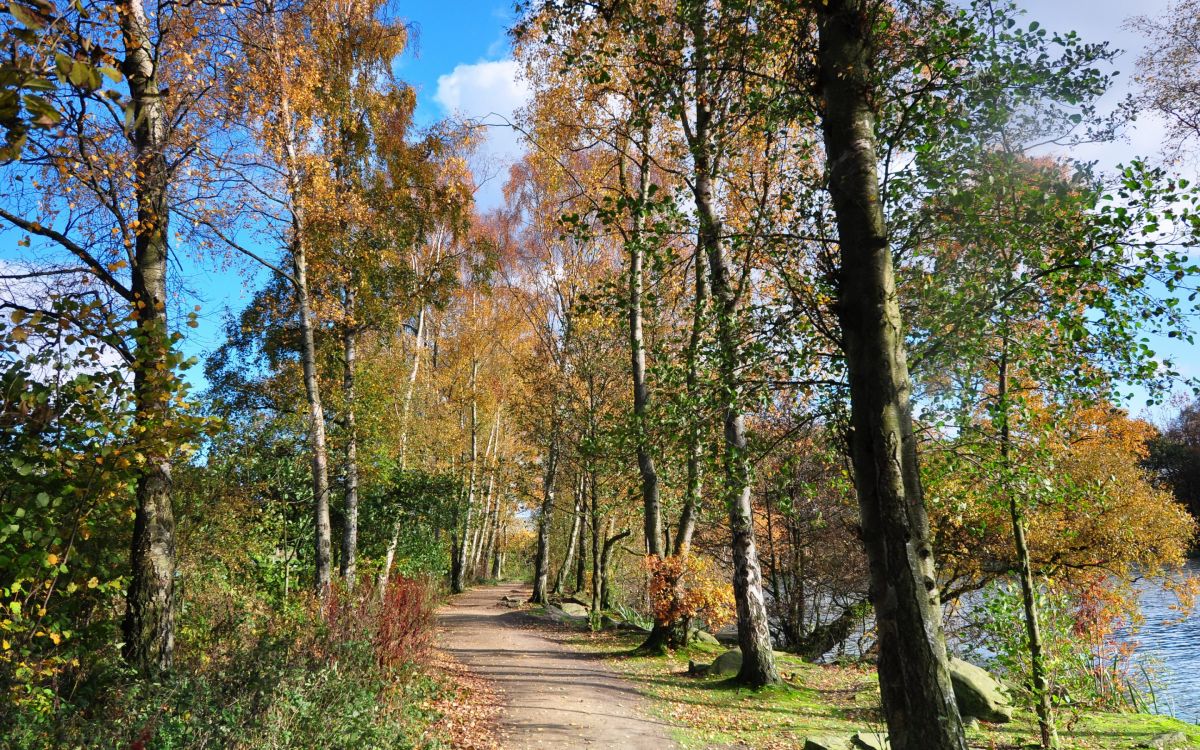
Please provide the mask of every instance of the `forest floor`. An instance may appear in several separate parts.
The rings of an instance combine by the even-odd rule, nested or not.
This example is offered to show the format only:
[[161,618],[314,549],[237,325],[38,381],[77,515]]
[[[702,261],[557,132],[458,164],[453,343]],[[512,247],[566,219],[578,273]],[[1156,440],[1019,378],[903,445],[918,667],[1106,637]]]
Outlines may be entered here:
[[[721,678],[690,677],[688,663],[707,664],[726,649],[702,643],[656,659],[631,653],[643,636],[627,631],[588,632],[581,624],[555,622],[526,604],[530,587],[511,583],[474,589],[451,600],[438,613],[439,648],[496,691],[499,748],[586,748],[603,745],[630,750],[775,750],[803,748],[805,737],[849,737],[855,732],[884,732],[874,669],[864,665],[812,665],[787,654],[776,654],[776,663],[786,683],[778,688],[748,690]],[[1082,712],[1059,716],[1063,750],[1128,750],[1148,747],[1172,733],[1171,748],[1200,748],[1200,727],[1160,715]],[[1017,750],[1036,744],[1037,728],[1030,714],[1019,712],[1012,724],[978,724],[967,731],[972,750]]]
[[[777,654],[777,664],[786,684],[754,692],[719,678],[699,678],[688,675],[688,662],[709,663],[726,647],[698,644],[663,657],[645,657],[632,653],[643,636],[626,631],[589,632],[580,624],[554,622],[526,604],[529,586],[508,584],[477,588],[453,599],[439,611],[439,641],[443,650],[495,689],[502,748],[583,748],[603,745],[630,750],[796,750],[811,736],[848,737],[857,732],[884,732],[874,671],[869,665],[813,665],[787,654]],[[1147,746],[1168,734],[1181,733],[1187,746],[1200,748],[1200,727],[1163,716],[1080,711],[1059,716],[1063,750],[1123,750]],[[1015,750],[1032,746],[1038,733],[1032,716],[1020,711],[1012,724],[977,724],[967,731],[970,747],[982,750]]]
[[503,597],[523,602],[529,598],[530,588],[516,583],[476,588],[453,598],[438,611],[438,644],[442,651],[491,684],[497,693],[499,746],[511,750],[603,747],[630,750],[671,750],[680,746],[675,742],[676,727],[654,713],[637,685],[621,677],[606,662],[604,655],[571,648],[562,641],[569,633],[545,624],[522,609],[511,608]]
[[[577,629],[562,638],[564,643],[583,652],[600,655],[651,700],[651,710],[666,721],[682,727],[674,736],[683,750],[794,750],[803,746],[807,737],[849,737],[856,733],[886,733],[873,666],[867,665],[816,665],[777,651],[776,664],[786,684],[757,691],[741,687],[727,679],[694,677],[688,674],[689,661],[708,663],[727,649],[723,646],[698,644],[663,657],[646,657],[632,653],[643,636],[629,633]],[[1059,715],[1061,747],[1065,750],[1123,750],[1143,747],[1200,748],[1200,726],[1159,715],[1078,711]],[[968,731],[968,745],[977,750],[1015,750],[1037,746],[1037,726],[1031,713],[1019,711],[1013,722],[1006,724],[975,723]],[[1169,743],[1157,745],[1169,735],[1175,735]]]

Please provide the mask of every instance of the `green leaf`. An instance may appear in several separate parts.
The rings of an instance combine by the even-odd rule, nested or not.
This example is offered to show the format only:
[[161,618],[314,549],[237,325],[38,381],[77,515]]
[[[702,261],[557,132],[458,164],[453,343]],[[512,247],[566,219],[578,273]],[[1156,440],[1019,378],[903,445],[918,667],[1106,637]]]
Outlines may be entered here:
[[40,127],[51,127],[61,121],[62,116],[51,103],[39,96],[29,94],[22,96],[22,101],[33,117],[32,123]]
[[44,24],[34,11],[20,4],[13,2],[8,5],[9,12],[20,22],[29,29],[38,30],[43,28]]

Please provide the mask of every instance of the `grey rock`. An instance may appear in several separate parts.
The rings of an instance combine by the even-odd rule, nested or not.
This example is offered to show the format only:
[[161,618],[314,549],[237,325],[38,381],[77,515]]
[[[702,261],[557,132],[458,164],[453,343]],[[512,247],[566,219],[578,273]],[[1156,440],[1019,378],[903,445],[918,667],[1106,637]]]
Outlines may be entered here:
[[1005,723],[1012,720],[1013,710],[1009,697],[1004,686],[986,671],[956,657],[950,657],[949,666],[955,696],[961,716],[974,717],[986,722],[997,723]]
[[586,607],[578,603],[570,601],[564,601],[559,608],[567,614],[576,617],[587,617],[589,614],[589,609]]
[[587,618],[572,615],[556,605],[546,605],[545,610],[546,616],[555,622],[562,623],[569,623],[573,624],[586,623]]
[[854,735],[852,739],[852,747],[862,750],[890,750],[891,746],[886,734],[874,732],[859,732]]
[[728,677],[737,675],[741,668],[743,659],[740,648],[728,651],[716,658],[710,667],[707,673],[716,676]]
[[803,746],[803,750],[854,750],[853,746],[849,738],[833,736],[815,736],[811,737],[807,737]]
[[1188,737],[1182,732],[1174,731],[1157,735],[1149,740],[1137,746],[1141,748],[1151,748],[1154,750],[1175,750],[1188,747]]
[[692,639],[694,642],[712,645],[719,645],[720,641],[712,634],[707,631],[701,630],[697,630],[692,633]]

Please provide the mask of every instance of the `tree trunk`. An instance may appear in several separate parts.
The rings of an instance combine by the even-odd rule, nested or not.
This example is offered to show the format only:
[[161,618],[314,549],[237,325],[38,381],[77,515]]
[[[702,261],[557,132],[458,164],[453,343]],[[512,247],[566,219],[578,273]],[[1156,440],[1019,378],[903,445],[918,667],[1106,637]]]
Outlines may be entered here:
[[576,553],[577,540],[583,507],[583,497],[582,476],[575,484],[575,499],[571,530],[568,539],[568,547],[561,565],[556,573],[553,592],[556,596],[561,596],[566,576],[570,569]]
[[[138,220],[135,242],[131,289],[136,309],[134,384],[138,424],[150,427],[169,419],[169,389],[174,375],[169,356],[170,346],[167,323],[168,205],[169,170],[166,158],[167,114],[158,87],[156,55],[142,0],[127,0],[119,6],[119,18],[126,56],[122,68],[129,86],[134,125],[132,135],[136,177],[134,188]],[[133,536],[131,546],[131,573],[123,625],[123,657],[141,673],[151,677],[171,669],[174,649],[175,547],[170,451],[164,440],[151,433],[144,449],[145,462],[137,478]]]
[[[633,534],[628,528],[619,533],[608,537],[604,542],[600,557],[599,575],[600,585],[600,592],[599,601],[601,610],[608,609],[610,605],[610,588],[608,571],[612,550],[619,541]],[[613,524],[610,519],[610,529]]]
[[[400,435],[401,445],[399,465],[402,472],[406,469],[408,423],[411,406],[419,371],[424,332],[425,310],[423,306],[419,311],[414,339],[413,363],[407,381],[401,414]],[[402,529],[402,518],[397,518],[394,524],[387,548],[383,565],[377,579],[377,588],[381,596],[386,589]]]
[[481,577],[480,566],[480,561],[483,556],[486,543],[490,532],[493,514],[492,504],[493,500],[490,485],[483,492],[483,502],[481,511],[480,522],[476,529],[471,548],[471,556],[469,569],[472,577],[477,579]]
[[[703,421],[695,412],[695,405],[690,418],[684,500],[673,552],[677,556],[687,556],[700,507],[703,476]],[[695,256],[695,293],[693,305],[693,320],[686,353],[686,393],[691,404],[699,404],[701,393],[699,378],[700,348],[705,322],[708,296],[706,265],[703,249],[698,247]]]
[[307,277],[307,266],[303,239],[299,236],[297,228],[293,243],[293,261],[302,336],[302,348],[301,357],[308,408],[312,474],[315,545],[315,587],[318,598],[323,602],[328,598],[331,581],[331,529],[329,503],[328,465],[325,424],[316,365],[315,340]]
[[530,599],[532,603],[545,604],[547,600],[547,594],[549,571],[549,530],[555,495],[555,484],[557,477],[558,451],[558,428],[556,423],[552,428],[543,481],[543,498],[538,519],[537,532],[537,549],[535,558],[533,591]]
[[1038,607],[1030,553],[1026,538],[1025,518],[1017,494],[1008,484],[1007,475],[1010,466],[1011,438],[1009,419],[1008,337],[1006,332],[1002,338],[1002,345],[998,371],[997,407],[1000,426],[1000,449],[1005,481],[1004,491],[1007,495],[1016,554],[1031,664],[1031,676],[1042,747],[1049,750],[1058,746],[1058,737],[1054,721],[1040,628]]
[[503,546],[506,533],[505,527],[497,525],[497,540],[492,552],[492,560],[491,577],[496,580],[501,580],[503,572]]
[[[661,508],[658,477],[650,449],[646,425],[650,396],[646,378],[646,360],[643,330],[643,252],[642,241],[645,207],[649,192],[649,160],[644,154],[639,166],[638,202],[634,208],[629,240],[626,244],[629,252],[628,303],[628,317],[633,393],[634,428],[637,460],[642,483],[645,546],[648,556],[663,557]],[[647,147],[648,133],[644,133],[642,148]]]
[[[482,559],[483,573],[488,573],[489,565],[494,569],[493,557],[497,548],[500,532],[501,514],[503,499],[502,490],[496,491],[496,484],[503,484],[496,481],[496,475],[500,468],[494,465],[489,478],[489,486],[488,490],[489,496],[494,496],[493,514],[485,549]],[[490,578],[497,579],[496,573],[491,573]]]
[[[645,551],[651,558],[662,558],[666,549],[663,542],[662,514],[658,478],[650,448],[646,425],[650,396],[646,378],[646,362],[643,329],[643,261],[642,234],[645,206],[649,189],[648,160],[644,155],[639,167],[638,203],[635,207],[628,246],[630,259],[628,285],[628,314],[636,453],[642,485]],[[653,630],[638,650],[649,653],[660,652],[665,648],[672,623],[655,617]],[[648,134],[644,134],[642,149],[647,148]]]
[[[329,501],[328,466],[324,417],[316,368],[314,327],[309,295],[303,209],[300,200],[300,168],[294,122],[288,86],[280,86],[279,118],[284,126],[284,149],[289,208],[291,215],[291,245],[293,269],[293,279],[302,337],[301,359],[308,408],[313,494],[315,564],[314,588],[320,601],[327,600],[330,586],[331,536]],[[272,2],[266,11],[271,15],[272,50],[277,70],[285,71],[279,26],[280,22]]]
[[723,494],[729,516],[734,567],[733,586],[737,610],[739,639],[743,660],[737,681],[756,687],[780,682],[780,677],[775,667],[754,531],[751,498],[750,474],[738,371],[741,365],[740,332],[740,295],[726,257],[721,223],[714,204],[713,181],[717,166],[713,155],[711,98],[708,77],[707,5],[697,2],[693,8],[692,28],[694,45],[695,117],[690,145],[693,159],[693,190],[699,222],[698,242],[707,259],[711,292],[717,315],[719,398],[724,413]]
[[[472,576],[478,577],[480,573],[480,560],[490,531],[493,513],[493,482],[493,471],[490,463],[497,438],[497,434],[500,416],[500,412],[498,408],[490,429],[483,459],[483,472],[488,476],[487,487],[484,493],[484,501],[480,524],[477,529],[472,543],[470,568]],[[482,483],[483,479],[482,474],[478,479]]]
[[591,585],[591,599],[590,616],[593,623],[599,623],[601,608],[601,591],[602,576],[601,555],[603,543],[601,527],[601,518],[598,500],[598,493],[595,470],[589,470],[588,492],[590,503],[591,527],[591,566],[592,570]]
[[[684,498],[673,546],[669,545],[673,556],[684,558],[688,556],[699,512],[703,477],[703,421],[693,407],[688,428],[687,459]],[[703,251],[698,247],[694,257],[695,269],[695,290],[692,325],[686,352],[686,393],[690,404],[698,404],[701,397],[699,378],[699,354],[707,301],[707,274]],[[683,645],[676,636],[681,634],[686,641],[687,633],[680,633],[675,623],[656,621],[646,639],[637,649],[640,653],[661,654],[671,645]],[[683,588],[681,582],[677,585],[675,595],[682,598]]]
[[911,416],[910,389],[890,249],[879,192],[870,58],[872,22],[863,0],[831,0],[821,8],[819,65],[824,109],[822,120],[831,193],[839,235],[841,258],[838,285],[838,308],[850,388],[851,414],[850,448],[861,515],[861,529],[870,569],[871,600],[875,608],[879,651],[878,669],[883,707],[894,750],[965,750],[966,743],[950,680],[928,521],[923,500]]
[[476,388],[478,363],[473,361],[471,373],[470,434],[470,447],[468,477],[468,487],[465,514],[461,540],[458,546],[456,563],[452,568],[453,573],[451,587],[453,593],[461,593],[464,589],[464,579],[469,553],[468,547],[471,537],[471,526],[475,494],[476,468],[478,460],[478,417],[476,397]]
[[345,291],[345,306],[348,319],[343,334],[344,360],[343,386],[345,402],[346,454],[344,510],[344,520],[340,567],[340,573],[348,590],[353,590],[356,580],[356,564],[357,560],[359,487],[357,452],[355,375],[357,338],[358,332],[353,318],[355,302],[354,290],[349,287]]
[[[855,627],[867,613],[869,605],[866,601],[843,608],[842,612],[833,620],[816,627],[811,631],[803,634],[794,642],[795,653],[806,661],[815,662],[844,641],[851,635]],[[800,628],[804,627],[801,621]]]
[[585,589],[585,576],[587,564],[586,553],[588,549],[587,545],[588,529],[586,510],[586,474],[581,480],[581,495],[580,522],[578,530],[577,552],[575,570],[575,576],[573,594],[577,594]]

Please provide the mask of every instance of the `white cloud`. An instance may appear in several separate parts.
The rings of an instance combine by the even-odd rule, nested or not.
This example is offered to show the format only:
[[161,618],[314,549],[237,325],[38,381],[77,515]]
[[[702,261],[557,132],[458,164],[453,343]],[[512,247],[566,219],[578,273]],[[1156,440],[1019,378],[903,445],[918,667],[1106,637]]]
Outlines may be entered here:
[[457,65],[451,73],[439,76],[434,99],[447,114],[471,119],[487,126],[486,141],[480,149],[477,177],[481,180],[490,179],[482,188],[477,199],[483,209],[499,204],[502,178],[506,171],[503,166],[519,158],[525,151],[520,134],[508,125],[514,120],[514,113],[528,102],[531,92],[528,82],[523,79],[519,65],[513,59]]

